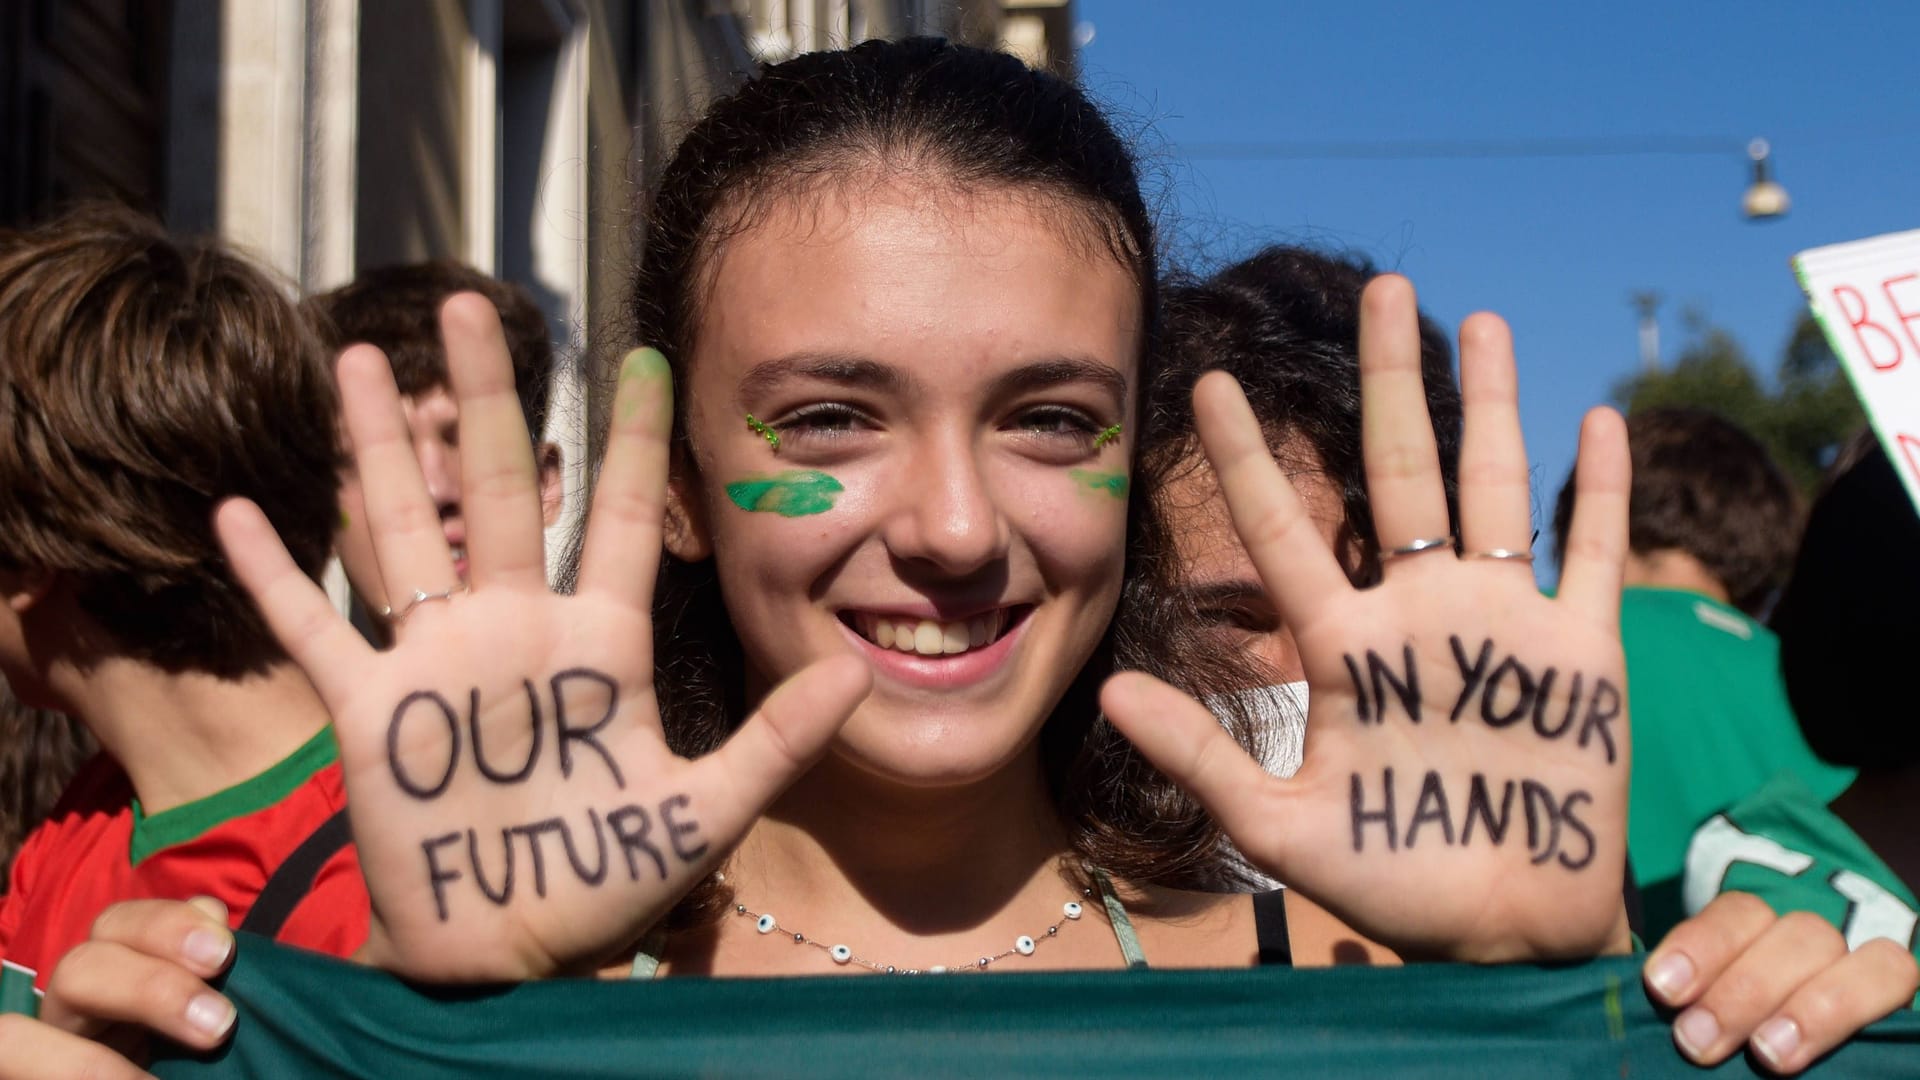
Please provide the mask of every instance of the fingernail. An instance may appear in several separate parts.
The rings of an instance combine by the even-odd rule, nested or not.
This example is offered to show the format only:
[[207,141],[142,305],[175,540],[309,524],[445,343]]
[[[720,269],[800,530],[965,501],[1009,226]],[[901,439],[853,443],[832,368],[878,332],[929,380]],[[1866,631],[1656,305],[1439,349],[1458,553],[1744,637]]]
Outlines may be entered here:
[[1695,975],[1695,969],[1689,958],[1682,953],[1675,952],[1662,957],[1648,969],[1648,981],[1663,998],[1671,1002],[1690,987]]
[[233,940],[230,934],[212,930],[194,930],[189,933],[184,941],[183,950],[188,959],[205,970],[217,970],[224,965],[233,948]]
[[187,1021],[195,1028],[210,1038],[221,1038],[232,1027],[237,1015],[233,1005],[219,994],[205,993],[197,996],[190,1002],[186,1014]]
[[1704,1055],[1720,1037],[1720,1028],[1715,1017],[1703,1008],[1696,1007],[1683,1012],[1674,1025],[1676,1037],[1684,1051],[1697,1062],[1704,1060]]
[[1801,1034],[1795,1021],[1785,1017],[1779,1017],[1765,1023],[1753,1036],[1754,1049],[1778,1072],[1799,1047],[1801,1040]]

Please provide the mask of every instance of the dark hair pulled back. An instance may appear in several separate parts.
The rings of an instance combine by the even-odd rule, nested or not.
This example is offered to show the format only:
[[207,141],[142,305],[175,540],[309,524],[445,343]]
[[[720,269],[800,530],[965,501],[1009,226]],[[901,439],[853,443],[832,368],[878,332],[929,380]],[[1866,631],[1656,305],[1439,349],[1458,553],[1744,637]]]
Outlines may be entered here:
[[[1158,322],[1158,266],[1152,217],[1142,196],[1134,156],[1094,104],[1075,85],[1000,54],[923,37],[803,55],[766,68],[696,122],[664,169],[648,204],[631,304],[637,339],[663,349],[676,375],[676,469],[693,476],[685,426],[687,374],[715,253],[728,238],[751,226],[770,201],[858,179],[904,175],[966,191],[1014,191],[1056,203],[1070,232],[1090,236],[1092,250],[1119,259],[1139,284],[1144,325],[1140,388],[1150,385]],[[1054,800],[1079,855],[1125,880],[1196,886],[1217,881],[1218,834],[1196,804],[1163,779],[1098,714],[1096,692],[1108,674],[1126,667],[1178,677],[1155,630],[1155,599],[1133,586],[1141,561],[1159,559],[1168,546],[1135,497],[1129,511],[1127,586],[1112,628],[1042,731],[1042,755]],[[744,718],[744,661],[710,561],[692,565],[665,555],[655,602],[656,684],[669,743],[682,755],[703,755],[718,746]],[[714,915],[722,894],[710,886],[689,897],[674,921],[683,925]]]

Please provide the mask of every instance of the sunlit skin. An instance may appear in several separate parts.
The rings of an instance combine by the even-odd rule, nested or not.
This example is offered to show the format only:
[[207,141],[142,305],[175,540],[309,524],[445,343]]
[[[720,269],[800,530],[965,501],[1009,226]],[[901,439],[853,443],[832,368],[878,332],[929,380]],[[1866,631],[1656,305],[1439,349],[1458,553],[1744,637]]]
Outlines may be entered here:
[[[819,937],[857,941],[861,953],[904,965],[952,964],[989,942],[1040,931],[1072,896],[1057,871],[1067,845],[1040,776],[1037,733],[1108,627],[1122,581],[1126,501],[1075,481],[1073,471],[1128,472],[1125,438],[1094,446],[1099,433],[1133,417],[1140,338],[1139,288],[1125,266],[1089,244],[1076,215],[1029,197],[880,183],[780,203],[722,248],[687,378],[693,466],[677,476],[669,546],[684,558],[714,557],[756,693],[819,657],[851,652],[872,664],[875,687],[820,761],[749,835],[727,872],[740,897]],[[1153,890],[1134,893],[1148,954],[1165,964],[1246,964],[1253,948],[1246,900],[1190,897]],[[739,920],[675,941],[668,971],[821,973],[815,950],[777,948]],[[790,469],[818,469],[845,485],[830,511],[795,519],[741,510],[723,492],[735,478]],[[1000,640],[955,656],[921,659],[873,643],[871,618],[997,619]],[[1020,963],[1021,968],[1110,967],[1120,962],[1111,932],[1095,913]],[[750,412],[780,434],[778,454],[742,418]]]

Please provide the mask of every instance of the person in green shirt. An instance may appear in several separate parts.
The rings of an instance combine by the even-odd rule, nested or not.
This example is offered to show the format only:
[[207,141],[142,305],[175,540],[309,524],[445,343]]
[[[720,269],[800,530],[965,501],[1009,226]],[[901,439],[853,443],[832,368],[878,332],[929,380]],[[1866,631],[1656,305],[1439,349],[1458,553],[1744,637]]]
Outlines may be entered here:
[[1911,825],[1920,818],[1920,739],[1903,709],[1907,616],[1920,607],[1920,521],[1890,461],[1869,433],[1846,457],[1858,459],[1841,469],[1811,513],[1796,567],[1776,614],[1786,686],[1808,742],[1828,761],[1860,768],[1857,781],[1833,798],[1790,774],[1779,775],[1710,818],[1694,833],[1686,857],[1685,898],[1688,911],[1699,911],[1718,894],[1735,889],[1759,895],[1775,912],[1811,912],[1840,928],[1852,950],[1882,938],[1920,956],[1920,844]]
[[[1759,441],[1733,424],[1703,409],[1661,408],[1637,412],[1627,420],[1634,476],[1630,504],[1630,546],[1620,613],[1635,749],[1629,804],[1629,845],[1651,938],[1659,939],[1684,916],[1679,884],[1689,839],[1703,819],[1781,772],[1793,773],[1823,801],[1844,791],[1854,773],[1818,760],[1801,735],[1778,670],[1779,640],[1758,620],[1784,580],[1793,552],[1798,505],[1789,483]],[[1555,510],[1556,549],[1564,554],[1575,498],[1570,477]]]

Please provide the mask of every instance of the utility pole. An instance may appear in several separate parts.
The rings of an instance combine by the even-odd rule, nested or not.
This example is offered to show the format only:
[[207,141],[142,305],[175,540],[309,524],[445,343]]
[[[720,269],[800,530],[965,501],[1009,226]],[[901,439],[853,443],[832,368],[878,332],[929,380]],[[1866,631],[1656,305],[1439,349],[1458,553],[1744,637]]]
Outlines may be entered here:
[[1639,351],[1643,370],[1650,372],[1657,371],[1660,367],[1659,344],[1659,331],[1657,312],[1661,299],[1660,293],[1648,290],[1632,293],[1631,304],[1638,314],[1638,331]]

